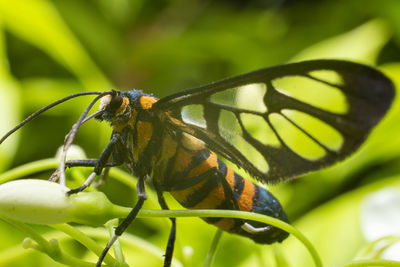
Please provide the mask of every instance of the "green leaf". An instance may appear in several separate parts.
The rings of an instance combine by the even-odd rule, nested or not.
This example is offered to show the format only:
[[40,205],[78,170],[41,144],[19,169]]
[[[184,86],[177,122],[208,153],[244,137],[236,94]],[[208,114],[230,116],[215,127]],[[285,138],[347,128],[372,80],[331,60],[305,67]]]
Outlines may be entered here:
[[391,33],[388,26],[384,21],[376,19],[368,22],[348,32],[338,36],[333,37],[311,46],[298,54],[291,61],[298,61],[325,58],[337,58],[344,59],[366,63],[375,64],[378,55],[382,48],[388,41],[391,36]]
[[77,76],[87,90],[109,87],[110,84],[93,62],[82,46],[70,31],[50,1],[44,0],[27,0],[23,1],[0,1],[0,15],[4,22],[6,29],[22,39],[41,49],[55,59],[55,60]]
[[[6,54],[6,50],[3,32],[3,24],[0,16],[0,133],[5,133],[14,127],[18,123],[20,115],[20,90],[18,82],[14,80],[14,79],[9,72],[8,60]],[[1,145],[0,156],[0,171],[6,169],[9,163],[16,151],[17,145],[16,139],[10,139],[8,140]]]

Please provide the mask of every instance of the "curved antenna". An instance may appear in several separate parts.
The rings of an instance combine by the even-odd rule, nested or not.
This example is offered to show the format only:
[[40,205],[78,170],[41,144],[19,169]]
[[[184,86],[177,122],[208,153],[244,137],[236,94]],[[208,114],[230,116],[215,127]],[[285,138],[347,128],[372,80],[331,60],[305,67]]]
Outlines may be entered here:
[[55,106],[73,98],[86,95],[100,95],[103,93],[99,92],[82,92],[80,93],[76,93],[58,100],[38,110],[30,115],[20,123],[4,135],[0,140],[0,144],[2,144],[8,137],[19,129],[27,123],[38,116],[42,113],[49,109],[50,109]]
[[[65,186],[65,165],[67,152],[72,143],[75,136],[80,126],[86,121],[93,117],[91,114],[87,119],[86,117],[88,113],[95,103],[101,98],[106,95],[113,94],[117,91],[107,91],[109,92],[104,92],[99,94],[88,106],[79,119],[77,123],[75,123],[70,131],[66,136],[64,143],[61,159],[59,168],[60,172],[60,184]],[[99,112],[103,112],[104,111],[99,111]],[[98,112],[95,113],[98,115]]]
[[98,111],[97,111],[93,113],[84,119],[82,123],[83,124],[89,120],[98,116],[104,113],[106,111],[104,110],[100,110]]

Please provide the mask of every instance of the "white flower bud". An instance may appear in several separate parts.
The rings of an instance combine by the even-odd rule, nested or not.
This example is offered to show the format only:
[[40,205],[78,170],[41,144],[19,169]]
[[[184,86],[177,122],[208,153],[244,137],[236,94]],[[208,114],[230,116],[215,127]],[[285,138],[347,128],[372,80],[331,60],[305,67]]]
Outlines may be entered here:
[[[80,146],[73,144],[69,147],[66,160],[83,159],[87,158],[87,157],[84,151]],[[63,146],[62,146],[58,148],[58,149],[55,156],[56,159],[61,160],[61,156],[63,151]]]
[[44,180],[25,179],[23,180],[16,180],[0,185],[0,213],[12,219],[28,223],[41,224],[54,224],[72,222],[98,226],[113,218],[126,216],[130,209],[116,206],[111,203],[102,192],[82,192],[68,196],[66,193],[69,189],[57,183]]
[[68,221],[69,217],[70,217],[69,206],[70,201],[67,196],[66,193],[69,189],[59,184],[43,180],[27,179],[22,180],[16,180],[0,185],[0,212],[5,215],[13,219],[29,223],[42,224],[54,224]]

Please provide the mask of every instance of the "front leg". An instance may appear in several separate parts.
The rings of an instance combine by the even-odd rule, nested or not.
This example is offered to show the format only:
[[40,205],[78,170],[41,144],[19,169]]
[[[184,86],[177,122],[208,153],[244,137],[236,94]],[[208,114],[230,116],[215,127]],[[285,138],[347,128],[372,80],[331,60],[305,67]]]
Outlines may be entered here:
[[66,193],[69,195],[74,194],[82,191],[90,185],[98,175],[100,175],[104,167],[107,167],[108,161],[110,157],[113,152],[121,152],[117,150],[121,141],[120,133],[113,133],[113,134],[109,143],[103,151],[100,156],[98,160],[75,161],[70,161],[70,166],[77,164],[74,166],[79,166],[79,164],[83,164],[80,166],[88,166],[92,164],[94,167],[93,171],[86,180],[80,187],[71,190]]
[[[94,167],[97,165],[98,159],[82,159],[80,160],[72,160],[66,161],[65,166],[66,168],[79,167]],[[60,169],[57,169],[51,176],[48,180],[52,182],[56,182],[59,180],[60,176]],[[107,168],[123,165],[123,161],[121,160],[122,161],[108,162],[106,163],[104,167]]]
[[[164,267],[170,267],[171,265],[173,255],[174,247],[176,236],[176,218],[170,218],[172,224],[168,241],[166,249],[164,263]],[[163,210],[169,210],[169,208],[164,198],[163,193],[159,188],[157,184],[155,182],[154,185],[157,193],[158,201],[160,205]]]
[[117,239],[123,233],[136,217],[144,202],[147,198],[145,190],[144,177],[145,176],[140,176],[137,185],[138,201],[135,206],[131,211],[129,214],[115,230],[114,233],[108,242],[101,255],[100,256],[96,265],[96,267],[100,267],[104,258],[108,252],[111,247]]

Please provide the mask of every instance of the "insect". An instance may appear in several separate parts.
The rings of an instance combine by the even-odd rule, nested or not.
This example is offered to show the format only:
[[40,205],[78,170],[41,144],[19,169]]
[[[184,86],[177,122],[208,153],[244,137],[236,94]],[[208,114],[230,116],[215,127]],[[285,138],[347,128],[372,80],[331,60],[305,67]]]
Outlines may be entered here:
[[[348,156],[362,144],[371,130],[380,120],[389,108],[394,97],[394,89],[390,80],[377,70],[361,64],[335,60],[315,60],[266,68],[164,97],[160,99],[138,90],[82,93],[69,96],[51,104],[33,114],[3,137],[0,143],[30,120],[49,108],[75,97],[88,94],[98,95],[87,108],[68,136],[65,145],[63,160],[53,179],[62,179],[65,167],[84,166],[93,168],[93,172],[82,186],[69,192],[71,194],[84,190],[106,168],[124,165],[138,178],[138,201],[126,219],[118,226],[96,265],[99,266],[110,247],[134,219],[146,198],[145,181],[150,176],[157,192],[158,200],[163,209],[168,209],[162,192],[169,192],[184,207],[194,209],[230,209],[248,211],[269,215],[287,222],[287,216],[276,198],[264,188],[241,176],[221,160],[221,157],[241,168],[262,183],[271,184],[287,180],[328,166]],[[97,160],[65,160],[65,153],[80,125],[90,118],[109,122],[113,130],[110,141]],[[223,218],[202,218],[207,222],[229,232],[248,237],[259,243],[281,242],[289,235],[283,230],[257,222]],[[171,218],[172,226],[166,250],[164,266],[171,266],[177,220]],[[251,91],[249,84],[257,84],[259,97],[252,96],[250,102],[242,103],[240,99]],[[264,129],[258,134],[254,135],[248,130],[251,120]],[[99,98],[100,110],[87,117],[89,110]],[[289,84],[289,90],[281,89],[285,84]],[[328,102],[336,97],[337,103]],[[295,79],[290,84],[286,79]]]

